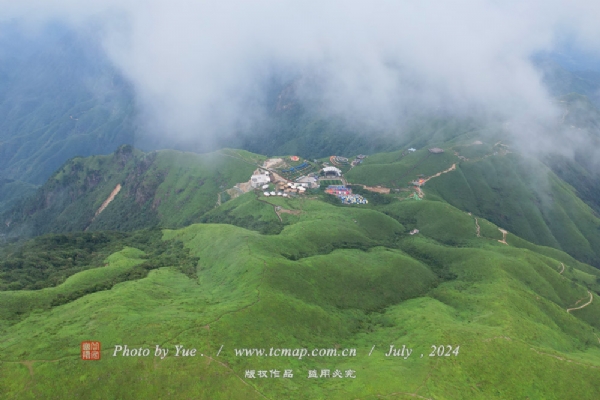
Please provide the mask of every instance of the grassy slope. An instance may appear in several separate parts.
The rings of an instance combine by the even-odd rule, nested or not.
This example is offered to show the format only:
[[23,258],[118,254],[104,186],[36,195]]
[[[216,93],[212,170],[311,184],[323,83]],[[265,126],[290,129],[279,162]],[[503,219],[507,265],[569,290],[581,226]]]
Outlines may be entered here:
[[[427,182],[424,188],[427,198],[441,200],[463,210],[488,220],[530,242],[563,250],[581,261],[600,267],[600,221],[592,209],[577,197],[577,192],[540,162],[511,153],[504,155],[491,155],[502,149],[488,145],[470,146],[470,141],[476,137],[466,134],[454,139],[454,147],[447,147],[452,143],[447,143],[445,153],[438,155],[429,155],[426,149],[404,155],[400,152],[383,153],[370,156],[363,164],[352,169],[346,176],[349,182],[370,185],[381,185],[393,188],[402,188],[421,175],[427,177],[448,169],[452,164],[457,163],[457,170],[443,174]],[[462,160],[454,155],[455,151],[469,160]]]
[[464,210],[485,218],[531,242],[564,250],[581,261],[600,266],[600,234],[598,230],[600,221],[589,207],[579,199],[571,188],[539,163],[510,154],[505,157],[490,157],[478,162],[465,162],[460,164],[457,171],[440,176],[427,184],[427,189],[449,203]]
[[352,169],[346,176],[347,180],[353,183],[358,183],[370,185],[381,185],[389,187],[404,187],[412,181],[413,181],[421,174],[429,176],[446,169],[459,160],[452,154],[447,152],[442,154],[430,154],[427,149],[423,149],[402,157],[402,151],[387,153],[382,153],[373,155],[369,157],[358,167]]
[[[278,235],[265,235],[228,225],[195,225],[179,230],[165,231],[165,239],[180,238],[199,260],[196,281],[168,267],[153,271],[144,279],[117,284],[113,289],[88,295],[63,306],[21,315],[6,315],[2,318],[0,380],[4,398],[165,398],[374,399],[381,396],[459,399],[568,398],[594,399],[600,396],[600,349],[594,328],[600,315],[597,301],[585,309],[568,314],[565,309],[586,296],[585,278],[595,292],[597,271],[556,250],[541,248],[509,234],[509,247],[497,242],[495,226],[480,218],[483,237],[476,238],[473,217],[448,205],[430,201],[397,202],[384,207],[386,213],[354,207],[338,207],[307,199],[272,199],[288,209],[302,211],[297,215],[287,214],[289,225]],[[357,347],[358,357],[273,358],[235,357],[234,347]],[[183,345],[197,348],[205,356],[188,359],[123,358],[110,356],[115,344],[146,347]],[[21,295],[43,304],[47,291],[68,289],[94,279],[94,274],[111,272],[102,268],[77,274],[59,287],[32,293],[2,292],[5,313],[15,313],[17,302],[7,303],[6,299]],[[82,362],[78,358],[80,340],[101,339],[104,350],[101,362]],[[307,379],[308,369],[356,369],[357,379]],[[244,379],[244,370],[291,369],[296,373],[293,379]],[[110,268],[132,268],[141,253],[126,249],[110,257]],[[407,360],[383,357],[390,344],[413,346],[415,354]],[[459,357],[428,357],[433,344],[461,345]],[[440,280],[439,270],[448,270],[456,279]],[[415,237],[405,233],[414,226],[423,232]],[[569,260],[566,271],[561,276],[558,265]],[[373,345],[377,345],[371,357],[367,356]]]

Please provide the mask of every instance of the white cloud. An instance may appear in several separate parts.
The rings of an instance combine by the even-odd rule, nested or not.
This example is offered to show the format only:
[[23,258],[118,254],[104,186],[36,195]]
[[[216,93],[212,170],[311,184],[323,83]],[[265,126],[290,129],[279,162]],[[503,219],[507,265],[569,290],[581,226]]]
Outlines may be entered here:
[[[103,43],[110,58],[134,84],[145,121],[158,132],[178,138],[210,138],[224,133],[260,114],[263,97],[262,85],[274,68],[284,68],[317,78],[319,95],[327,110],[356,119],[392,124],[407,112],[442,108],[466,114],[477,108],[501,116],[526,129],[515,129],[516,134],[528,137],[535,131],[531,121],[548,121],[555,117],[556,111],[529,59],[536,52],[553,49],[557,34],[569,30],[583,47],[593,48],[600,45],[599,5],[589,1],[491,1],[459,0],[450,2],[438,0],[410,1],[308,1],[299,2],[266,0],[246,1],[159,1],[113,0],[93,1],[57,0],[23,1],[0,1],[0,14],[6,18],[20,18],[34,25],[50,19],[59,19],[81,28],[91,23],[101,25]],[[306,86],[300,93],[318,88]]]

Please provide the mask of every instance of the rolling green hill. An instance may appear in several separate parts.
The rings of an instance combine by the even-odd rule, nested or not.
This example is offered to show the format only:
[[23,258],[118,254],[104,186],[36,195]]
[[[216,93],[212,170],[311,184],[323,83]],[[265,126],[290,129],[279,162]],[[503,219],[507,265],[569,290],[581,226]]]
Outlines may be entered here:
[[461,163],[455,172],[442,175],[428,183],[429,188],[447,202],[466,211],[485,218],[531,242],[564,250],[581,261],[599,266],[600,232],[600,221],[590,207],[578,198],[572,188],[535,160],[528,160],[513,154],[503,157],[491,157],[474,163],[466,162]]
[[404,191],[413,180],[430,178],[423,187],[426,198],[443,201],[465,211],[486,219],[530,242],[563,250],[579,260],[600,267],[600,220],[594,210],[577,196],[578,191],[557,176],[547,167],[539,161],[508,151],[506,146],[486,144],[474,145],[465,141],[445,146],[446,151],[442,154],[430,154],[424,149],[413,153],[397,152],[372,155],[361,165],[352,169],[347,175],[347,179],[353,183],[375,186],[379,185]]
[[[597,298],[600,272],[560,251],[531,244],[510,233],[502,244],[502,236],[494,224],[439,201],[395,201],[380,209],[338,206],[307,197],[295,199],[272,198],[273,203],[295,213],[281,213],[285,225],[278,235],[267,235],[226,224],[195,224],[182,229],[163,231],[164,255],[173,253],[178,242],[188,251],[145,274],[116,279],[144,263],[157,242],[139,243],[145,250],[126,246],[107,257],[104,263],[74,274],[57,286],[36,290],[0,291],[3,310],[0,319],[0,394],[2,398],[94,398],[303,399],[393,398],[460,399],[568,398],[593,399],[600,397],[600,303]],[[356,349],[356,356],[240,356],[234,350],[243,348],[326,349]],[[248,194],[227,203],[231,215],[265,220],[269,207]],[[80,342],[86,340],[102,342],[101,361],[80,361]],[[114,357],[116,345],[151,349],[148,357]],[[391,345],[413,348],[411,357],[385,357]],[[307,378],[311,370],[341,371],[342,377]],[[197,356],[175,356],[176,345],[197,349]],[[182,273],[180,266],[194,259],[195,275]],[[170,350],[164,359],[154,356],[156,345]],[[73,239],[63,245],[77,247],[83,240]],[[292,370],[293,377],[283,378],[284,370]],[[414,227],[421,231],[415,236],[407,234]],[[267,378],[258,378],[258,371],[267,371]],[[256,371],[256,378],[247,377],[247,371]],[[95,284],[112,281],[109,287]],[[447,346],[437,355],[439,345]]]

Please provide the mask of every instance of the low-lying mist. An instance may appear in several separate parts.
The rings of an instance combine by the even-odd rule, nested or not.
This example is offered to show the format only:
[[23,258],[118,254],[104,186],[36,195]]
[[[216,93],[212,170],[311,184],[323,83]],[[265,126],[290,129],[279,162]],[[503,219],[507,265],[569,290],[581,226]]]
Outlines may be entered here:
[[[253,131],[277,106],[285,107],[280,98],[287,90],[295,103],[321,116],[340,119],[355,130],[371,134],[386,132],[401,135],[406,122],[415,116],[442,115],[503,123],[511,139],[525,150],[570,153],[563,141],[574,133],[562,130],[559,123],[564,108],[552,97],[532,59],[536,53],[558,51],[566,40],[593,53],[599,47],[600,27],[594,17],[599,15],[600,5],[587,1],[552,1],[506,2],[486,1],[358,2],[305,1],[300,3],[263,0],[251,2],[233,1],[218,2],[174,0],[170,2],[125,0],[117,1],[25,0],[18,3],[0,0],[0,16],[20,23],[23,29],[33,36],[47,22],[62,23],[100,43],[110,60],[133,85],[138,111],[138,125],[149,143],[191,148],[213,147],[235,133]],[[570,142],[585,146],[585,134]]]

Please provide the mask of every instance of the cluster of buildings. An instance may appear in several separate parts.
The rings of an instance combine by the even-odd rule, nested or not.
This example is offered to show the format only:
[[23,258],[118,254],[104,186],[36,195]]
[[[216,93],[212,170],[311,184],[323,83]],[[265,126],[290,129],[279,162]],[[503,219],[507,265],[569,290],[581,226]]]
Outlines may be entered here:
[[284,193],[293,194],[304,194],[308,187],[308,184],[303,183],[299,183],[290,182],[286,183],[279,183],[278,185],[278,189],[284,191]]
[[329,185],[325,190],[326,193],[337,196],[348,195],[352,193],[351,189],[343,185]]
[[347,204],[367,204],[368,200],[357,194],[350,194],[348,195],[342,196],[338,196],[342,202],[342,203]]
[[[259,189],[263,191],[264,196],[280,196],[287,197],[292,195],[303,194],[309,189],[319,188],[319,184],[318,175],[313,173],[301,176],[293,182],[274,173],[269,172],[264,169],[258,168],[252,175],[249,182],[252,189]],[[295,170],[309,166],[306,162],[297,166]],[[285,170],[289,172],[291,170]]]
[[263,193],[265,197],[273,196],[277,196],[288,197],[288,193],[285,193],[280,191],[278,192],[272,191],[270,192],[266,191]]
[[[277,196],[288,197],[306,193],[308,189],[315,189],[320,187],[320,179],[332,178],[334,180],[342,178],[342,170],[335,166],[325,166],[320,172],[320,174],[315,172],[300,176],[293,181],[289,174],[294,174],[310,167],[312,167],[305,159],[301,164],[280,171],[282,176],[277,173],[267,171],[266,168],[258,168],[250,178],[250,185],[253,189],[262,190],[264,197]],[[344,185],[330,185],[324,192],[337,196],[344,204],[366,204],[369,202],[361,196],[352,193],[352,190]],[[334,165],[349,165],[349,159],[339,156],[332,156],[330,159]],[[363,155],[359,155],[352,162],[353,166],[359,164],[367,156]],[[291,161],[299,161],[299,157],[295,156],[290,156]]]
[[284,197],[293,196],[300,194],[304,194],[309,187],[308,183],[304,183],[286,182],[280,181],[276,183],[275,188],[277,190],[271,191],[268,190],[270,185],[267,184],[262,187],[264,196],[268,197],[271,196],[280,196]]
[[357,194],[353,194],[351,189],[343,185],[329,185],[325,191],[326,193],[334,195],[340,199],[344,204],[367,204],[368,200]]

